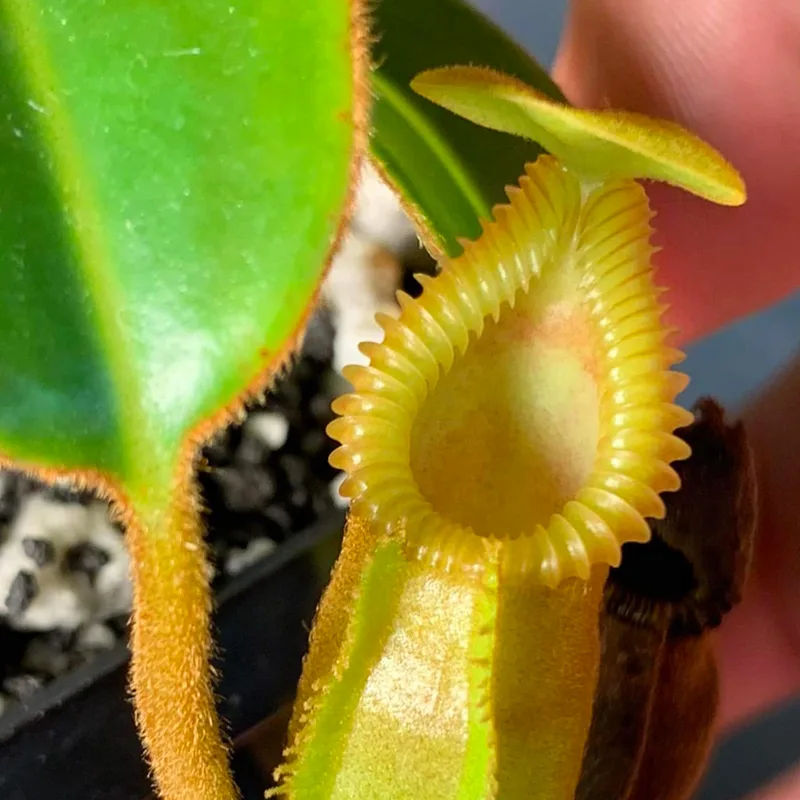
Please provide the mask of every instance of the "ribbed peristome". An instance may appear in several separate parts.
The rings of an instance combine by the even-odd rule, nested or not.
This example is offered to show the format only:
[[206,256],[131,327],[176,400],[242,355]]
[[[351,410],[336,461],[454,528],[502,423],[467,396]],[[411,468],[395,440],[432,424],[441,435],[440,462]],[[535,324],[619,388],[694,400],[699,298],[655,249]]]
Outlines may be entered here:
[[[664,309],[652,277],[649,208],[644,190],[633,180],[586,184],[551,157],[541,157],[508,193],[511,204],[495,208],[495,220],[485,224],[482,236],[476,242],[463,242],[464,254],[443,264],[438,277],[418,276],[424,290],[417,300],[399,292],[400,317],[378,316],[385,333],[383,343],[361,345],[371,364],[345,368],[354,391],[337,399],[333,408],[341,416],[328,427],[329,434],[341,443],[330,462],[347,473],[340,492],[351,499],[351,515],[370,520],[377,529],[402,538],[407,556],[443,570],[481,571],[490,541],[502,540],[501,569],[506,575],[539,573],[544,584],[554,587],[569,576],[587,580],[593,564],[618,565],[622,543],[649,539],[646,517],[661,517],[665,509],[658,493],[677,489],[679,481],[669,462],[689,456],[687,447],[672,431],[691,422],[690,414],[673,403],[687,378],[670,370],[683,356],[665,343],[671,332],[660,323]],[[476,531],[441,512],[420,489],[411,465],[412,430],[421,410],[443,378],[490,325],[564,269],[575,279],[569,293],[587,320],[595,341],[598,408],[597,439],[590,472],[580,487],[549,518],[528,526],[525,519],[514,532]]]

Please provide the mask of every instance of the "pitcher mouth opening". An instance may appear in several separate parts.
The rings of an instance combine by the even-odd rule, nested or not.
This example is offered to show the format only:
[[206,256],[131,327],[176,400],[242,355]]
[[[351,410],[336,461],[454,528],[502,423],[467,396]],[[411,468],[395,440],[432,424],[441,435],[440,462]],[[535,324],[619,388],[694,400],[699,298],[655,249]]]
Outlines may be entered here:
[[448,571],[480,571],[490,550],[496,553],[504,572],[537,574],[551,587],[572,576],[587,580],[593,564],[619,565],[622,543],[649,539],[648,517],[664,516],[660,492],[678,489],[679,480],[669,462],[689,456],[689,448],[672,431],[691,422],[693,416],[673,403],[688,379],[669,369],[684,357],[665,343],[671,332],[660,323],[664,307],[652,279],[649,208],[643,188],[629,180],[587,185],[551,157],[541,157],[526,173],[476,241],[464,243],[464,254],[445,263],[437,278],[418,276],[424,292],[415,300],[400,292],[400,317],[378,316],[385,333],[383,343],[361,345],[371,364],[344,370],[355,391],[337,399],[328,433],[342,444],[331,456],[332,465],[348,473],[340,492],[351,500],[351,514],[370,519],[381,532],[402,537],[408,557]]

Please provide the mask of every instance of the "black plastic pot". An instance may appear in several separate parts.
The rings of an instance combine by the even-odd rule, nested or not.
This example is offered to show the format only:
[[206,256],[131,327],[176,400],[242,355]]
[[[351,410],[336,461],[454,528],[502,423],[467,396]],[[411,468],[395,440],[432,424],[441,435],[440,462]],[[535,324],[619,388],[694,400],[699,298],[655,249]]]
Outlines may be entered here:
[[[10,710],[0,718],[0,797],[4,800],[143,800],[151,790],[127,694],[128,651],[122,645],[89,664],[58,679],[33,696],[26,704]],[[313,614],[339,546],[343,517],[335,516],[307,530],[280,546],[274,553],[233,580],[217,594],[216,638],[220,648],[220,713],[228,722],[231,735],[237,737],[278,710],[297,685]],[[243,788],[246,800],[263,797],[263,782],[256,791]],[[236,766],[247,772],[247,759],[238,758]],[[249,784],[246,774],[239,783]]]

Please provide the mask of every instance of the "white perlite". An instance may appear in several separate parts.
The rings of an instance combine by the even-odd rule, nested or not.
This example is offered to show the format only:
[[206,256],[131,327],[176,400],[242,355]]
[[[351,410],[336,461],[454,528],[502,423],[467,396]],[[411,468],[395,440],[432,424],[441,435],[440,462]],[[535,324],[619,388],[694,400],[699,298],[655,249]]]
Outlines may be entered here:
[[394,296],[400,281],[400,266],[394,257],[382,247],[351,232],[346,236],[338,253],[334,260],[323,289],[323,296],[331,310],[336,334],[334,344],[334,368],[338,371],[349,364],[366,364],[368,360],[358,349],[359,343],[367,341],[381,341],[382,331],[375,320],[375,314],[380,311],[392,315],[397,314],[397,304]]
[[268,555],[275,550],[276,546],[275,542],[268,538],[262,538],[251,541],[245,548],[238,548],[231,550],[226,559],[226,571],[232,576],[238,575],[249,567]]
[[345,473],[340,473],[330,482],[330,493],[333,501],[337,508],[347,508],[348,504],[348,499],[342,496],[339,490],[345,478]]
[[332,262],[323,290],[323,299],[331,310],[336,334],[334,344],[334,367],[339,371],[348,364],[367,364],[367,359],[358,349],[359,343],[369,341],[381,341],[382,331],[375,321],[375,314],[381,312],[394,316],[399,312],[395,295],[402,281],[401,257],[420,245],[412,226],[394,193],[380,178],[368,163],[363,170],[351,227]]
[[381,178],[369,162],[365,162],[358,189],[351,227],[355,233],[383,247],[397,257],[404,256],[419,246],[417,235],[409,219],[403,209],[396,195]]
[[280,449],[286,442],[289,429],[289,422],[283,415],[272,412],[257,412],[250,415],[244,426],[268,446],[273,451]]
[[[27,630],[73,629],[85,623],[102,620],[129,611],[132,599],[128,577],[128,557],[120,532],[108,522],[107,507],[97,500],[86,506],[49,500],[41,493],[34,493],[23,500],[19,513],[10,526],[0,549],[0,613],[11,627]],[[94,545],[106,555],[107,561],[95,572],[93,584],[87,573],[66,569],[65,556],[71,548],[84,543]],[[36,590],[26,606],[21,612],[10,614],[7,604],[12,585],[21,573],[34,578]],[[41,566],[25,552],[22,542],[27,539],[48,541],[53,547],[52,559]]]

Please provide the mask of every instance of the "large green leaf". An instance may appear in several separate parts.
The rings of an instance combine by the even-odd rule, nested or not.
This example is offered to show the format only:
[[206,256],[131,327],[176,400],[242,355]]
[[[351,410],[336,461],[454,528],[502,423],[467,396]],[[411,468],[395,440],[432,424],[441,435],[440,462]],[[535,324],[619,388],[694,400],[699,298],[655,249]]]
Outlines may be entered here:
[[279,353],[302,319],[335,234],[348,187],[348,168],[352,153],[354,92],[348,3],[315,0],[292,4],[254,0],[173,0],[163,3],[116,0],[0,0],[0,317],[0,450],[7,456],[44,467],[100,470],[129,489],[155,482],[172,468],[185,432],[231,400]]
[[359,118],[351,0],[311,0],[292,4],[275,0],[168,0],[0,0],[0,316],[0,454],[42,473],[64,472],[110,493],[126,523],[135,593],[132,635],[132,676],[137,722],[163,800],[232,800],[236,796],[215,711],[210,667],[209,589],[192,467],[199,442],[281,358],[303,320],[339,226],[349,187]]
[[563,100],[563,96],[544,70],[523,50],[475,10],[459,0],[381,0],[375,5],[373,62],[378,66],[371,79],[375,98],[372,120],[371,153],[392,184],[398,189],[425,230],[429,246],[453,255],[459,252],[458,237],[474,238],[480,234],[479,218],[489,218],[492,206],[505,201],[504,186],[516,183],[526,161],[533,161],[542,150],[534,143],[478,127],[445,111],[412,91],[409,83],[419,72],[436,67],[470,63],[491,67],[515,76],[552,97]]

